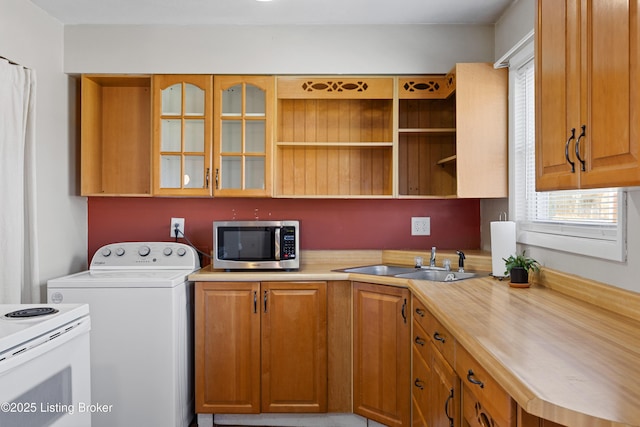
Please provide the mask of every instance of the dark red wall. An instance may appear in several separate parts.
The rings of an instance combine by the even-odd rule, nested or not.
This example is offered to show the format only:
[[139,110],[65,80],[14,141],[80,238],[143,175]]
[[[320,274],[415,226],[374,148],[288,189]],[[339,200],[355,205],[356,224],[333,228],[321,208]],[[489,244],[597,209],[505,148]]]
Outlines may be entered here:
[[[478,199],[413,200],[351,199],[247,199],[225,198],[204,199],[166,198],[105,198],[96,197],[88,199],[88,254],[89,260],[101,245],[123,241],[171,241],[169,230],[172,217],[185,218],[185,235],[201,250],[209,253],[212,245],[212,220],[263,220],[296,219],[300,220],[301,249],[422,249],[426,250],[434,246],[444,249],[480,249],[480,204]],[[431,218],[431,236],[411,236],[411,216],[427,216]]]

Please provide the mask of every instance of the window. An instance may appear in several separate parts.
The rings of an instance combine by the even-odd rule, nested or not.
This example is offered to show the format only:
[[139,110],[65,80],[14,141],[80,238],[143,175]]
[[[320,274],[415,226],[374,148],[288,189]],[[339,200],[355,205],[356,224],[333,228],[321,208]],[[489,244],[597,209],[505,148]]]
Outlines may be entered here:
[[512,126],[513,153],[510,159],[511,171],[510,205],[512,216],[517,222],[517,239],[519,243],[542,247],[611,260],[622,261],[626,260],[626,235],[625,231],[626,193],[621,189],[607,189],[539,192],[535,192],[535,88],[533,52],[533,43],[529,43],[510,62],[510,87]]

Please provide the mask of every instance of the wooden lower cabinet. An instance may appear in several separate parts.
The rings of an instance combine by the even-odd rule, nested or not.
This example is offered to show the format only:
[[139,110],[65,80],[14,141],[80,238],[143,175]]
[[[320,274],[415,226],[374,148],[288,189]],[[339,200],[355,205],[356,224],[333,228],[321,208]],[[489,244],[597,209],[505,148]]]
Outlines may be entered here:
[[455,360],[456,370],[462,381],[462,399],[463,427],[471,426],[486,427],[516,427],[517,422],[516,409],[516,403],[507,393],[463,347],[459,346],[456,349],[456,356]]
[[319,412],[327,412],[327,309],[326,282],[197,282],[195,294],[195,374],[196,412],[201,413]]
[[410,294],[408,289],[358,282],[353,282],[353,371],[354,385],[353,404],[355,413],[388,426],[408,426],[410,422],[411,404],[410,391],[411,387],[410,366],[411,356],[409,312]]
[[428,426],[457,427],[461,426],[460,407],[460,380],[447,358],[453,361],[454,347],[454,340],[450,333],[440,325],[437,321],[415,297],[412,302],[413,310],[413,373],[412,378],[413,426]]

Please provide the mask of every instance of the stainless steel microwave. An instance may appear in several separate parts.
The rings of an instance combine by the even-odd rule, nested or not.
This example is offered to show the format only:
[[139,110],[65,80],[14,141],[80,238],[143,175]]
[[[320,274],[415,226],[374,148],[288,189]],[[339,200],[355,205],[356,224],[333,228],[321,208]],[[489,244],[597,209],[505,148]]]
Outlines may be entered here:
[[291,270],[299,268],[299,220],[287,220],[285,221],[213,221],[214,256],[213,263],[214,268],[233,270],[262,269],[274,269]]

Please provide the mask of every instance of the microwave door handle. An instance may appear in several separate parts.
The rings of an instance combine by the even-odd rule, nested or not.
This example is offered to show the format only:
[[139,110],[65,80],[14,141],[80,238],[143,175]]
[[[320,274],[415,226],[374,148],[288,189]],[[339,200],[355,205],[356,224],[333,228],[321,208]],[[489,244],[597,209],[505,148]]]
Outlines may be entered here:
[[281,259],[281,252],[280,248],[281,240],[281,229],[282,228],[279,227],[275,228],[275,260],[278,261]]

